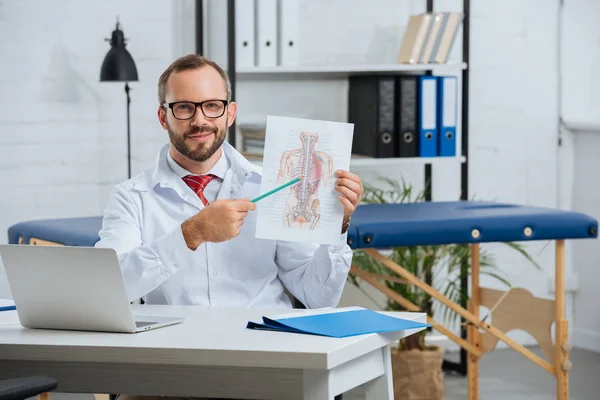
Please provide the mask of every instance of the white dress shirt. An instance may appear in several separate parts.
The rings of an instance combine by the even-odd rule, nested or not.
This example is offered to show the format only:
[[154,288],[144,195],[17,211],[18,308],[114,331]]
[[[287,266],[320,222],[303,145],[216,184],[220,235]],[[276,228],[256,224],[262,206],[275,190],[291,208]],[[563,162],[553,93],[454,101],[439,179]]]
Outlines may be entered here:
[[[352,251],[346,243],[346,234],[340,235],[340,242],[334,246],[261,239],[255,237],[257,211],[251,211],[245,219],[240,235],[228,241],[217,243],[204,243],[193,251],[187,247],[181,229],[182,222],[205,208],[202,202],[180,177],[190,174],[170,158],[168,143],[160,152],[153,168],[116,186],[111,195],[104,213],[102,228],[96,247],[114,248],[118,255],[128,296],[131,302],[142,297],[149,304],[199,305],[217,307],[240,306],[265,307],[291,307],[291,301],[284,291],[284,287],[308,308],[333,307],[338,304],[351,265]],[[261,168],[252,164],[225,141],[221,158],[209,172],[221,177],[210,182],[204,193],[208,200],[235,198],[254,198],[260,194]]]
[[[229,163],[223,151],[216,164],[205,174],[207,175],[212,174],[218,177],[210,181],[203,191],[203,196],[211,203],[216,200],[224,178],[229,168]],[[167,153],[167,164],[175,173],[178,177],[182,178],[187,175],[192,174],[174,161],[169,151]]]

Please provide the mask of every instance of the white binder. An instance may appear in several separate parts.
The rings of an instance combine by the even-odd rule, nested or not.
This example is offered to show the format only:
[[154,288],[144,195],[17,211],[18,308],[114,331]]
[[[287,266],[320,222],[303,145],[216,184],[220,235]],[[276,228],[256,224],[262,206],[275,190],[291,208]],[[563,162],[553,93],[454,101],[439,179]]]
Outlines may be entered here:
[[279,64],[285,66],[299,65],[299,50],[298,46],[299,28],[299,24],[300,0],[279,0],[279,32],[280,34],[278,39],[279,45]]
[[237,0],[235,3],[235,37],[236,59],[236,67],[252,67],[256,65],[255,60],[255,13],[254,0]]
[[256,0],[256,52],[257,65],[261,67],[271,67],[277,65],[277,50],[278,46],[277,23],[277,0]]

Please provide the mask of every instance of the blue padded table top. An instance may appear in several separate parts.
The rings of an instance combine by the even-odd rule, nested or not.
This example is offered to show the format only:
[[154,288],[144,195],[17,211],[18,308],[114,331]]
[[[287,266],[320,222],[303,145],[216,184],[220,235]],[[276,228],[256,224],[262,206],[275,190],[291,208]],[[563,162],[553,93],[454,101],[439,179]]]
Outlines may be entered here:
[[[502,203],[470,201],[456,201],[454,202],[431,202],[396,204],[364,204],[359,206],[352,217],[352,222],[348,232],[348,242],[351,248],[383,247],[461,243],[498,242],[541,240],[597,238],[598,221],[587,215],[577,212],[539,207]],[[76,218],[54,219],[21,222],[8,228],[9,243],[16,244],[21,236],[27,244],[31,237],[59,243],[69,246],[93,246],[99,239],[98,235],[102,224],[102,216]],[[530,236],[526,236],[526,227],[531,230]],[[479,233],[474,237],[474,230]]]
[[8,234],[9,244],[18,244],[19,237],[23,237],[25,243],[29,243],[29,239],[33,237],[39,239],[45,240],[62,244],[68,246],[81,246],[92,247],[99,239],[99,232],[102,226],[102,216],[95,217],[85,217],[58,219],[52,219],[28,221],[15,224],[8,229]]
[[598,223],[596,219],[579,212],[514,204],[477,201],[452,201],[391,204],[360,204],[353,215],[348,233],[348,244],[353,248],[383,248],[397,246],[456,244],[491,242],[596,238]]

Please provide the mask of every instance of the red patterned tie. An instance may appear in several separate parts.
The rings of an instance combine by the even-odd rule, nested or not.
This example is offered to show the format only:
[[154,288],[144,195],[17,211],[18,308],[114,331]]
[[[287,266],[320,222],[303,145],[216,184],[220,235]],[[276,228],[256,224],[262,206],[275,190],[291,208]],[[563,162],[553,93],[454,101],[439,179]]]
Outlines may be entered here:
[[207,175],[200,175],[202,176],[194,175],[187,175],[182,178],[186,183],[198,196],[204,205],[207,206],[209,202],[204,196],[203,193],[204,190],[211,180],[212,180],[218,177],[214,175],[211,174]]

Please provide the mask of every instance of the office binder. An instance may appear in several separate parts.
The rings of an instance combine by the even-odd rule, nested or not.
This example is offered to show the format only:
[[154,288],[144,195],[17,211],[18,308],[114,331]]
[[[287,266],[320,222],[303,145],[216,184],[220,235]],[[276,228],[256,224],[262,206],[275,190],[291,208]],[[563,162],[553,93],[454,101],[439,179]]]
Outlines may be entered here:
[[433,76],[419,76],[419,90],[420,94],[419,109],[419,157],[434,157],[438,155],[438,139],[437,116],[437,77]]
[[439,156],[456,156],[456,137],[457,103],[457,77],[453,76],[440,76],[438,79],[438,121],[437,125],[439,128]]
[[279,36],[278,40],[279,48],[279,64],[283,66],[299,65],[299,49],[298,45],[300,4],[298,0],[279,0]]
[[396,153],[398,157],[417,157],[419,154],[419,123],[418,119],[419,105],[418,77],[414,75],[398,75],[396,84],[397,100],[396,115],[395,115],[397,127],[396,130],[397,134],[396,143]]
[[342,338],[367,334],[391,332],[418,329],[424,329],[430,326],[429,324],[399,318],[359,307],[351,307],[347,309],[333,309],[320,313],[310,313],[306,315],[299,314],[288,316],[272,317],[262,316],[263,324],[251,321],[247,322],[247,329],[266,330],[293,333],[307,334],[337,338]]
[[349,81],[348,104],[348,121],[354,124],[354,135],[352,149],[353,154],[363,155],[378,158],[387,158],[396,156],[395,108],[396,97],[395,92],[395,77],[389,76],[368,75],[370,76],[350,76]]
[[238,67],[251,67],[255,66],[255,12],[254,1],[235,1],[235,36],[236,66]]
[[261,67],[271,67],[277,65],[277,51],[278,45],[277,22],[277,0],[256,0],[255,6],[256,8],[256,18],[255,22],[256,30],[256,57],[257,65]]

